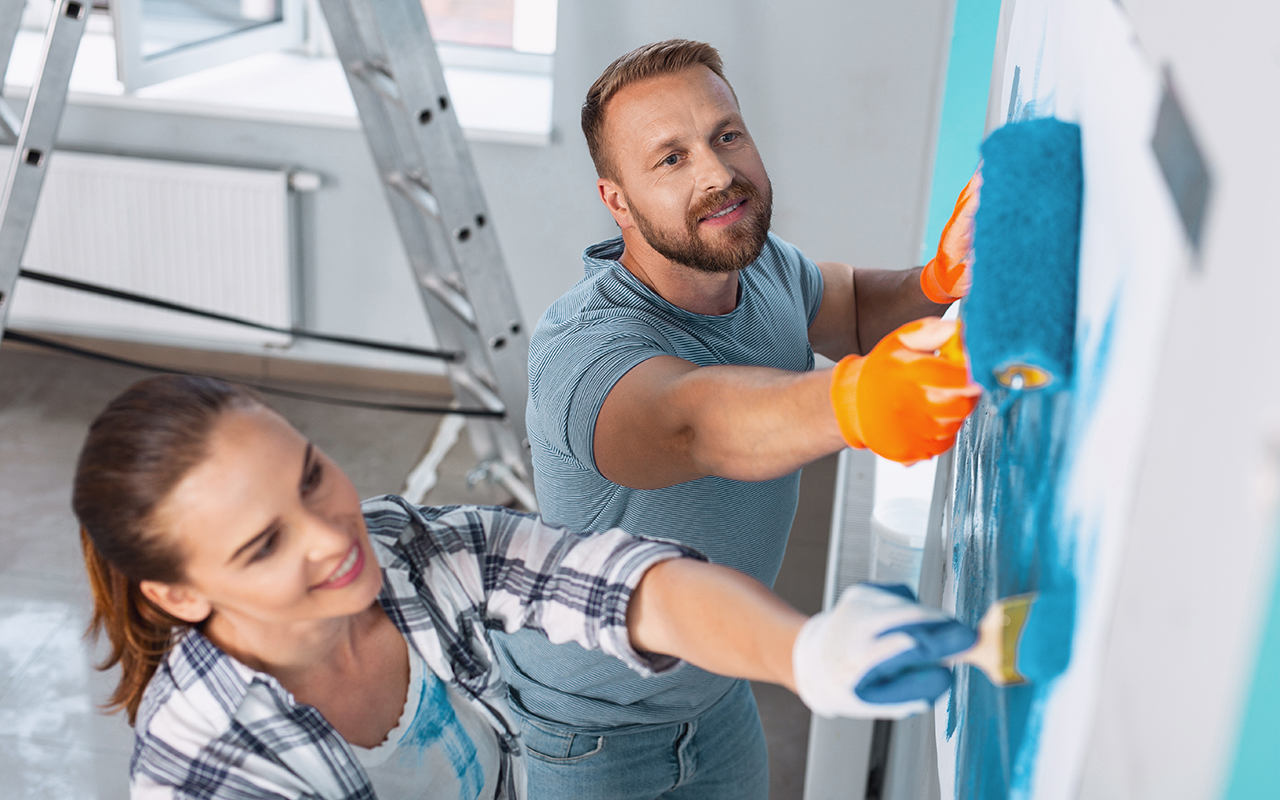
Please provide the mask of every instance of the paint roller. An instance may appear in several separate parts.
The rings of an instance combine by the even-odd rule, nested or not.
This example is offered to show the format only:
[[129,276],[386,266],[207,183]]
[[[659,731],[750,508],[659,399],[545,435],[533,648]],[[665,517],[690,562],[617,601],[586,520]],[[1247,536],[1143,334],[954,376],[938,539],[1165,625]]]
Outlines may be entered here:
[[962,311],[973,377],[987,389],[1063,389],[1070,383],[1075,328],[1082,189],[1083,184],[1079,126],[1049,118],[1009,124],[993,132],[982,145],[983,183],[980,206],[975,216],[973,281]]

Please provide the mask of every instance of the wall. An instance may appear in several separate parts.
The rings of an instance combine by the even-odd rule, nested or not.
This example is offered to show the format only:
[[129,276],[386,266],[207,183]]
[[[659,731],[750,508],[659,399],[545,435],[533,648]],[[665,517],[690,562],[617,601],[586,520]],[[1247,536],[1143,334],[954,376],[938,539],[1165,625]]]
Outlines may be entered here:
[[[705,39],[719,47],[775,186],[775,230],[817,259],[839,259],[865,266],[902,268],[916,264],[930,177],[947,11],[947,0],[908,0],[893,4],[815,0],[803,3],[757,0],[735,4],[730,14],[722,4],[665,0],[560,0],[552,144],[545,146],[473,143],[475,161],[526,318],[531,322],[581,275],[581,248],[617,232],[594,192],[595,177],[578,124],[578,108],[588,86],[614,57],[642,43],[674,36]],[[428,344],[432,336],[417,307],[415,290],[360,133],[349,125],[227,118],[149,104],[143,109],[79,102],[68,109],[62,129],[62,146],[93,151],[249,165],[289,165],[319,172],[327,179],[324,190],[301,197],[303,321],[319,329]],[[415,362],[300,344],[297,356],[416,368]]]
[[[1255,664],[1276,572],[1275,501],[1280,494],[1280,381],[1273,341],[1274,299],[1280,291],[1280,277],[1271,254],[1280,204],[1275,193],[1280,171],[1275,135],[1280,119],[1280,5],[1248,0],[1158,2],[1154,0],[1125,0],[1139,43],[1155,64],[1166,65],[1208,164],[1213,183],[1200,258],[1179,273],[1151,411],[1149,441],[1143,458],[1089,753],[1079,795],[1100,800],[1223,797],[1230,783],[1254,669],[1274,686],[1277,664]],[[1272,783],[1259,797],[1275,796],[1275,752],[1269,754]]]

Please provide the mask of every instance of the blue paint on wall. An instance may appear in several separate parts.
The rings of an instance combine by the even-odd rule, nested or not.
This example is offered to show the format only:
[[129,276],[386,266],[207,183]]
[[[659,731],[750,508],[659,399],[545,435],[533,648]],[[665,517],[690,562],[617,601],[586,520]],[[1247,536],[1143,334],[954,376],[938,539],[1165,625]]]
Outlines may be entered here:
[[1087,323],[1077,328],[1077,365],[1071,385],[1058,392],[999,390],[987,393],[957,439],[957,475],[952,527],[952,560],[957,586],[957,617],[975,625],[993,599],[1037,590],[1046,613],[1039,623],[1029,618],[1018,663],[1034,681],[1025,685],[996,689],[975,669],[959,667],[949,707],[947,737],[957,736],[956,800],[999,800],[1029,796],[1046,702],[1056,679],[1069,665],[1079,591],[1088,576],[1088,558],[1083,568],[1075,550],[1084,522],[1063,508],[1064,478],[1072,473],[1077,438],[1090,422],[1106,380],[1120,291],[1099,331]]
[[[1065,535],[1058,506],[1059,480],[1067,446],[1072,397],[1070,391],[1033,391],[1017,393],[1004,389],[987,393],[957,442],[958,475],[953,524],[953,561],[957,584],[957,616],[974,627],[993,600],[1036,590],[1053,604],[1073,608],[1076,588],[1071,536]],[[958,800],[994,800],[1020,796],[1029,788],[1044,704],[1055,678],[1067,667],[1074,614],[1049,615],[1032,641],[1024,641],[1021,656],[1035,670],[1034,683],[997,689],[978,671],[964,666],[958,672],[949,717],[948,736],[958,735],[956,788]]]
[[956,0],[956,5],[935,157],[926,229],[922,249],[922,261],[933,258],[942,229],[952,213],[956,199],[979,163],[979,147],[984,137],[988,97],[993,64],[1001,0]]
[[[1280,783],[1280,674],[1280,553],[1278,551],[1267,620],[1263,631],[1252,684],[1240,732],[1234,767],[1224,800],[1261,800],[1275,797]],[[1275,525],[1275,538],[1280,541],[1280,517]]]

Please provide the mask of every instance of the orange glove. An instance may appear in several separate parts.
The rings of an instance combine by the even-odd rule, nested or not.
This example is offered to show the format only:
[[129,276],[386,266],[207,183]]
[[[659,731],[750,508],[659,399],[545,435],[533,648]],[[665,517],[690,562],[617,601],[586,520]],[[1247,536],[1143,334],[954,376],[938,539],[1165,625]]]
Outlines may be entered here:
[[965,296],[968,292],[971,282],[970,268],[973,261],[972,245],[974,224],[973,219],[979,205],[979,198],[982,182],[981,165],[960,194],[951,217],[943,230],[936,257],[927,264],[922,271],[920,281],[923,292],[931,301],[941,304],[948,304]]
[[880,341],[868,356],[846,356],[834,368],[831,391],[832,403],[845,441],[854,448],[867,448],[888,459],[908,464],[934,457],[950,448],[960,427],[977,402],[982,388],[969,380],[968,363],[962,342],[960,323],[929,317],[903,325]]

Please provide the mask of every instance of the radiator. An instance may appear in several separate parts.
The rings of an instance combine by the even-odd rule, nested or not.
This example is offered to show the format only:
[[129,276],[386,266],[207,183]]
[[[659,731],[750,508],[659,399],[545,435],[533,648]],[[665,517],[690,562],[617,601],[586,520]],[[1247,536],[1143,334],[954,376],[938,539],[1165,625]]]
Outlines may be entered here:
[[[139,293],[276,326],[292,325],[291,226],[286,172],[55,151],[51,158],[23,262],[24,267]],[[220,343],[285,345],[289,337],[21,280],[15,290],[9,326],[96,336],[216,347]]]

